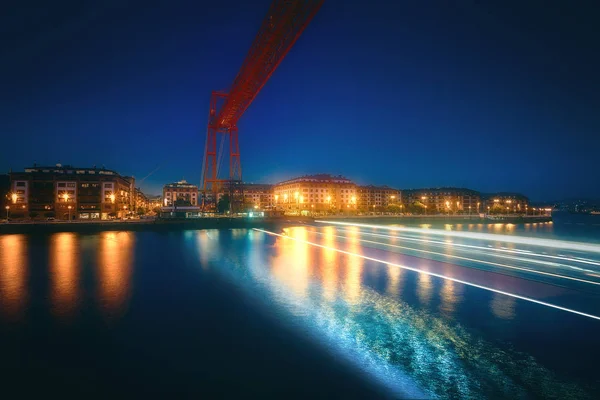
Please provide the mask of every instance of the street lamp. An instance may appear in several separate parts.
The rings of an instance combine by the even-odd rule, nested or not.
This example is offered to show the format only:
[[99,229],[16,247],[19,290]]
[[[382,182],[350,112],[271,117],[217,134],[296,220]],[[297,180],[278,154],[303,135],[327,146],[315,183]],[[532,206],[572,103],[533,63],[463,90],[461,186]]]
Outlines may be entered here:
[[68,209],[69,223],[71,220],[71,208],[72,208],[69,204]]
[[477,202],[477,213],[481,212],[480,211],[480,202]]
[[5,207],[7,215],[6,218],[8,222],[9,216],[9,212],[10,206],[6,205],[8,206]]

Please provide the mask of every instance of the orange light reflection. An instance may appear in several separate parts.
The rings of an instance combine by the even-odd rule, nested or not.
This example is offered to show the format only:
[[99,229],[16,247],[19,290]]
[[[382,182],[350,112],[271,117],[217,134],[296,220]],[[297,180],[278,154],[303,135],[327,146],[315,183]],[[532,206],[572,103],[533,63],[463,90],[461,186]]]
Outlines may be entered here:
[[72,315],[77,307],[79,299],[78,289],[79,273],[79,248],[78,237],[73,233],[59,233],[54,235],[50,239],[50,276],[51,288],[50,295],[52,307],[52,312],[58,316],[64,317]]
[[102,308],[107,316],[116,316],[121,314],[125,311],[130,294],[131,288],[131,278],[133,263],[133,254],[134,236],[126,232],[103,232],[100,236],[100,245],[98,279],[99,277],[99,300]]
[[27,291],[28,267],[28,253],[26,237],[23,235],[0,235],[0,312],[13,320],[21,317],[28,295]]

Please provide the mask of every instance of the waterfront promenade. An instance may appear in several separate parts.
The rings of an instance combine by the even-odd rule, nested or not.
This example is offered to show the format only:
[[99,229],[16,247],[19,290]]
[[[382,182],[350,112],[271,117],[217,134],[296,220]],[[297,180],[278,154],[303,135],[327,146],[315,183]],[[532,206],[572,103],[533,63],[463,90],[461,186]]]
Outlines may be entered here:
[[[149,219],[121,221],[117,220],[109,221],[33,221],[13,222],[0,224],[0,234],[19,233],[89,232],[114,231],[165,231],[199,229],[237,229],[268,228],[283,225],[288,225],[313,222],[315,217],[284,216],[269,218],[217,217],[190,219]],[[378,224],[429,224],[452,223],[480,223],[484,224],[497,223],[523,223],[546,222],[551,221],[551,217],[544,216],[514,217],[508,217],[502,220],[490,220],[476,216],[449,216],[443,215],[429,216],[391,216],[387,215],[375,216],[362,216],[335,215],[322,218],[364,223],[372,221]]]

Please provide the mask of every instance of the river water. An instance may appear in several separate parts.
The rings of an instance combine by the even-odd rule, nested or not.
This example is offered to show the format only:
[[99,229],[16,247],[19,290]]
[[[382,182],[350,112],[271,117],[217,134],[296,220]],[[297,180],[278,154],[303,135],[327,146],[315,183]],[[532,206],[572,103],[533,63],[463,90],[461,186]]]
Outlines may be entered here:
[[[564,215],[551,223],[520,225],[438,225],[416,230],[399,225],[380,228],[342,225],[333,221],[295,226],[275,231],[245,230],[200,230],[176,232],[105,232],[97,234],[0,235],[0,382],[6,394],[29,395],[40,393],[127,397],[131,395],[249,397],[452,398],[597,398],[599,391],[600,319],[600,284],[599,219],[584,219]],[[500,234],[491,240],[480,233]],[[550,241],[528,241],[530,237]]]

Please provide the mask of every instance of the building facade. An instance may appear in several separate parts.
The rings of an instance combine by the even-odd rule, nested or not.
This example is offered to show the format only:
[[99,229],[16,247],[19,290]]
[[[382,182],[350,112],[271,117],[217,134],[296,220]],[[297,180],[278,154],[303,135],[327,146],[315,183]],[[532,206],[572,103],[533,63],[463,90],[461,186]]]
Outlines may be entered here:
[[356,210],[358,206],[357,189],[357,185],[345,177],[339,176],[334,176],[327,174],[318,174],[299,177],[276,184],[273,188],[273,199],[276,208],[287,212],[300,213]]
[[479,192],[470,189],[460,188],[427,188],[423,189],[403,190],[405,207],[415,210],[422,209],[422,212],[427,213],[469,214],[475,214],[483,211],[483,206]]
[[0,174],[0,220],[1,220],[7,217],[7,213],[10,209],[10,205],[11,201],[10,196],[11,195],[10,190],[10,176],[7,174]]
[[397,205],[403,209],[401,193],[399,190],[391,188],[387,186],[376,186],[370,185],[368,186],[361,186],[357,187],[358,208],[363,211],[369,211],[387,207],[391,205]]
[[244,202],[248,205],[252,205],[261,210],[273,208],[274,204],[274,196],[273,185],[267,184],[255,184],[243,183],[243,190]]
[[163,187],[163,207],[170,207],[174,205],[185,206],[198,206],[199,191],[197,186],[189,183],[184,180],[168,184]]
[[135,178],[122,176],[115,171],[102,168],[78,168],[67,165],[58,164],[51,167],[39,167],[35,165],[20,172],[10,172],[10,213],[16,218],[23,218],[40,219],[45,218],[95,220],[123,217],[135,209],[134,192]]
[[509,193],[504,192],[498,193],[486,194],[484,200],[486,209],[485,212],[490,213],[500,213],[507,214],[513,213],[518,214],[523,213],[527,213],[529,205],[529,199],[524,195],[517,193]]

